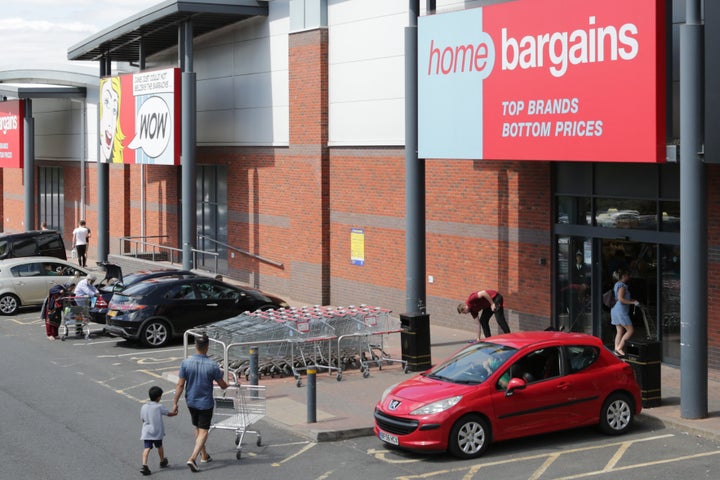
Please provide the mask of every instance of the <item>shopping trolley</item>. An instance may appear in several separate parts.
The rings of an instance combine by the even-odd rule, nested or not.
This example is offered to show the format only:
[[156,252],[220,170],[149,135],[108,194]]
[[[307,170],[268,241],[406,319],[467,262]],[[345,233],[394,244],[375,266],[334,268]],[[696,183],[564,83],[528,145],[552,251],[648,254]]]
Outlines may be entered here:
[[59,299],[62,305],[61,314],[61,322],[58,333],[63,342],[73,329],[77,337],[84,336],[85,340],[89,339],[91,334],[89,325],[91,317],[90,314],[90,299],[72,296]]
[[260,432],[248,429],[266,415],[266,394],[264,385],[231,384],[224,390],[217,386],[212,390],[215,403],[213,417],[210,429],[230,430],[235,432],[236,458],[240,461],[243,442],[245,433],[252,433],[256,435],[256,446],[262,446],[262,437]]

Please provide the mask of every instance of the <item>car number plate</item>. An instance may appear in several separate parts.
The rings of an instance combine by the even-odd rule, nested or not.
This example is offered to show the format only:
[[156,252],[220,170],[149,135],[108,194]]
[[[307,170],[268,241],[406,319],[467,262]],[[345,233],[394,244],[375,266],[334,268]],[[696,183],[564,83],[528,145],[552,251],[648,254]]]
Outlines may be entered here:
[[107,312],[107,316],[111,317],[115,317],[116,316],[118,312],[114,310],[111,310]]
[[380,430],[378,435],[380,440],[397,446],[398,444],[398,437],[394,435],[392,435],[381,430]]

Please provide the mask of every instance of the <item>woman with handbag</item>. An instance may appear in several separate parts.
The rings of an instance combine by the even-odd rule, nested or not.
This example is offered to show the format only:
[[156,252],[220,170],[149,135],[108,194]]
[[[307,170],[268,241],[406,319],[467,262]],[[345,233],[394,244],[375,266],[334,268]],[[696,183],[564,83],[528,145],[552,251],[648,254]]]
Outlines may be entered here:
[[629,279],[629,272],[622,267],[612,274],[616,282],[613,289],[615,296],[616,302],[611,311],[611,323],[616,326],[616,334],[614,344],[614,354],[620,357],[625,357],[624,345],[626,341],[633,335],[634,331],[633,325],[630,316],[630,306],[639,306],[639,301],[632,299],[630,293],[627,283]]

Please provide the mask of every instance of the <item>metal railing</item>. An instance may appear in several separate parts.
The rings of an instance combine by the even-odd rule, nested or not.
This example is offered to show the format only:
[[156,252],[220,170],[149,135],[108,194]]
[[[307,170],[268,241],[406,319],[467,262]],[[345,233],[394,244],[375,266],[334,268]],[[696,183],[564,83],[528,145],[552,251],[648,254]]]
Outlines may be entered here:
[[[172,264],[182,264],[182,258],[183,250],[175,247],[149,242],[145,239],[154,238],[166,238],[169,236],[166,235],[162,236],[145,236],[121,237],[119,240],[119,250],[123,255],[128,254],[137,258],[142,257],[146,257],[153,261],[166,261]],[[193,265],[196,265],[196,258],[198,254],[207,255],[214,257],[214,273],[218,273],[218,259],[220,255],[218,252],[206,251],[193,248],[191,252],[193,256]]]
[[212,242],[216,245],[224,247],[227,249],[255,259],[268,264],[275,266],[279,268],[284,269],[284,264],[250,252],[245,250],[240,249],[219,241],[206,235],[198,234],[197,239],[199,244],[201,239],[207,240]]

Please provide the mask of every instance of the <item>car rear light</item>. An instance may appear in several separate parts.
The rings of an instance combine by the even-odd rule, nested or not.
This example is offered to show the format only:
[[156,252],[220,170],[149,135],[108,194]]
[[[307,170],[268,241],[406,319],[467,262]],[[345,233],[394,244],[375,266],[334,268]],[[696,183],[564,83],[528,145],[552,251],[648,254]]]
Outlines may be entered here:
[[95,308],[99,308],[102,309],[108,308],[108,304],[104,298],[100,297],[96,297],[94,305]]

